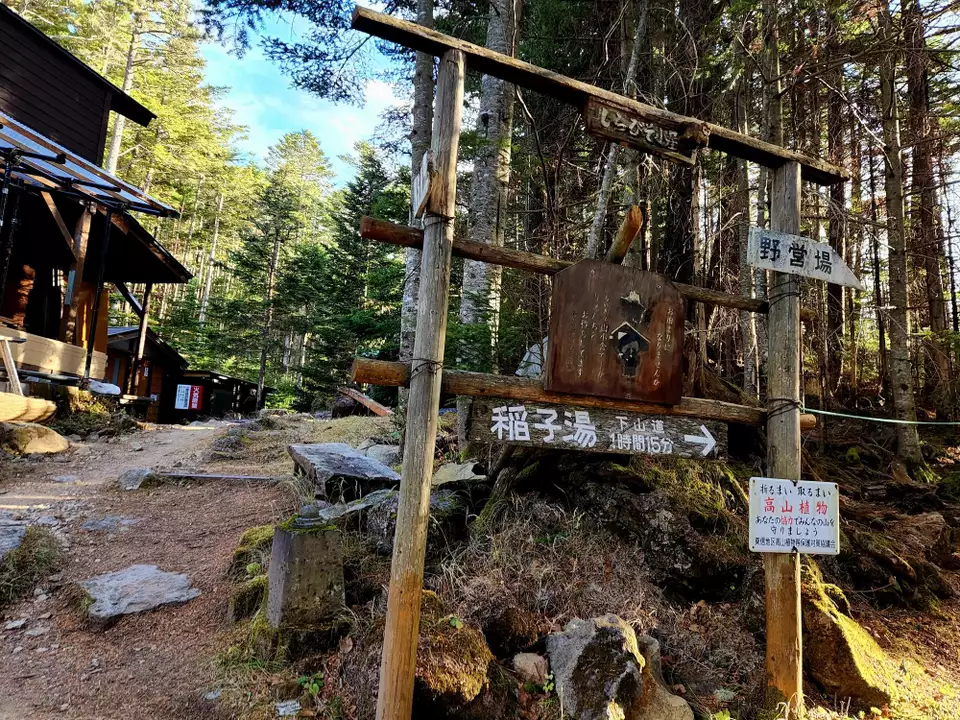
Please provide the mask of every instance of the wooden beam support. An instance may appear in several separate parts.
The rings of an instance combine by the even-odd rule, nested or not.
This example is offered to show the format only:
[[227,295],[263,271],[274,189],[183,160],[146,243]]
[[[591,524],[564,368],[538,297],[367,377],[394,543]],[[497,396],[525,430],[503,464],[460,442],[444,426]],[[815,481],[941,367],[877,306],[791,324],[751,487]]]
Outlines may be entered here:
[[75,251],[73,238],[63,218],[58,209],[52,196],[49,192],[44,191],[40,193],[58,228],[65,243],[67,249],[72,257],[73,262],[77,262],[77,256]]
[[377,402],[363,393],[352,388],[341,387],[337,389],[339,393],[359,403],[378,416],[383,417],[389,416],[393,414],[393,410]]
[[[513,249],[494,246],[461,239],[453,239],[453,252],[455,256],[540,274],[553,275],[570,266],[573,262]],[[422,248],[424,231],[365,216],[361,219],[360,230],[363,238],[405,247]],[[769,306],[765,300],[750,298],[686,284],[673,282],[674,286],[688,300],[701,302],[753,312],[766,313]]]
[[[801,367],[799,298],[800,285],[798,276],[774,272],[769,283],[770,310],[768,331],[770,363],[768,378],[767,421],[767,477],[797,481],[801,478],[800,398]],[[766,600],[766,663],[768,691],[765,706],[789,720],[801,717],[803,710],[802,677],[802,643],[799,554],[764,553]],[[773,174],[771,201],[771,229],[798,235],[800,228],[801,173],[798,163],[788,163]]]
[[[500,397],[525,401],[576,405],[586,407],[608,408],[646,414],[682,416],[759,426],[766,422],[767,413],[765,409],[708,399],[683,397],[678,405],[671,406],[582,395],[545,392],[540,380],[503,375],[498,375],[452,370],[443,370],[441,388],[445,394],[481,397]],[[404,387],[410,383],[410,364],[361,358],[355,358],[351,373],[352,381],[363,384]],[[816,427],[815,415],[805,414],[803,418],[807,430]]]
[[114,285],[124,299],[132,308],[139,318],[143,318],[144,314],[144,308],[129,289],[124,282],[118,282]]
[[67,288],[63,302],[63,311],[61,317],[60,341],[82,346],[82,340],[76,331],[77,303],[78,289],[83,276],[92,217],[92,212],[89,204],[84,206],[75,228],[73,238],[74,255],[76,260],[71,266],[68,276]]
[[606,261],[615,264],[622,264],[632,244],[640,232],[643,222],[643,214],[640,208],[635,205],[631,205],[621,223],[618,233],[605,258]]
[[460,51],[453,49],[442,54],[438,74],[432,143],[434,174],[431,179],[430,200],[424,220],[419,298],[413,359],[416,366],[410,382],[402,469],[398,503],[376,716],[376,720],[411,720],[430,498],[441,392],[441,371],[443,363],[454,227],[458,154],[462,115],[465,71],[465,59]]
[[850,175],[843,169],[820,160],[814,159],[726,128],[651,106],[627,97],[562,75],[410,22],[359,6],[353,11],[352,28],[417,51],[439,57],[449,50],[456,49],[463,53],[470,69],[550,96],[584,110],[589,99],[594,98],[616,105],[648,122],[680,133],[691,124],[705,126],[709,134],[706,146],[772,168],[778,168],[788,162],[797,162],[801,166],[803,178],[820,185],[830,185],[847,179]]
[[[135,394],[135,390],[137,374],[142,366],[144,357],[149,317],[149,307],[153,283],[147,283],[144,288],[143,299],[140,315],[140,321],[138,330],[136,351],[132,359],[132,366],[130,370],[129,379],[130,386],[128,390],[131,394]],[[149,395],[149,387],[150,383],[148,383],[147,395]]]

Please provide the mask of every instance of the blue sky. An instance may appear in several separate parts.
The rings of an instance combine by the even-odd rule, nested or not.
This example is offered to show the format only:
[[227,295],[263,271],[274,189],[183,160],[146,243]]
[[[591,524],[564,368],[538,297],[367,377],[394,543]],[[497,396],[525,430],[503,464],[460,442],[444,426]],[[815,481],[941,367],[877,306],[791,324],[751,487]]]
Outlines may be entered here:
[[[232,55],[226,47],[210,41],[202,47],[202,53],[207,62],[206,79],[210,85],[230,87],[221,104],[233,111],[236,123],[247,127],[247,138],[239,143],[239,147],[261,162],[269,147],[287,132],[308,129],[318,137],[336,172],[336,184],[341,185],[352,177],[353,168],[338,157],[350,153],[355,142],[370,138],[376,129],[379,113],[402,100],[394,95],[392,86],[380,81],[369,81],[365,108],[335,104],[293,87],[289,78],[254,46],[241,58]],[[296,25],[284,24],[270,28],[270,32],[282,36],[296,33]]]

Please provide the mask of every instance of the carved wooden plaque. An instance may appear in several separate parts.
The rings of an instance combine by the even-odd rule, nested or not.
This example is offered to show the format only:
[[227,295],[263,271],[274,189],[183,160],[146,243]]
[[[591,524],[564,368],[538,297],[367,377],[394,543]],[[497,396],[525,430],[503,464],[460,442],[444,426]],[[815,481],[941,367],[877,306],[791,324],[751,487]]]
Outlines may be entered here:
[[583,260],[555,275],[552,300],[549,342],[544,388],[549,391],[652,402],[671,405],[679,403],[682,395],[682,361],[684,318],[684,301],[672,283],[662,276],[628,267],[592,260]]
[[680,164],[691,165],[695,164],[696,141],[682,136],[678,132],[650,122],[616,106],[591,98],[587,103],[584,113],[588,132],[613,141],[627,144],[644,152],[654,154]]

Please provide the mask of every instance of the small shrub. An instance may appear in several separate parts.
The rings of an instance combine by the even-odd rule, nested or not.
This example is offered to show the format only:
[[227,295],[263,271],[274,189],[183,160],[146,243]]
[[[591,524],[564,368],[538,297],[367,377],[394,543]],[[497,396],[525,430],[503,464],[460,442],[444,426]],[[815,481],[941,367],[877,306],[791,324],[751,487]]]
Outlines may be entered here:
[[32,589],[36,584],[56,570],[62,562],[63,554],[59,543],[49,530],[37,527],[29,527],[20,547],[8,553],[0,565],[0,608],[14,601]]

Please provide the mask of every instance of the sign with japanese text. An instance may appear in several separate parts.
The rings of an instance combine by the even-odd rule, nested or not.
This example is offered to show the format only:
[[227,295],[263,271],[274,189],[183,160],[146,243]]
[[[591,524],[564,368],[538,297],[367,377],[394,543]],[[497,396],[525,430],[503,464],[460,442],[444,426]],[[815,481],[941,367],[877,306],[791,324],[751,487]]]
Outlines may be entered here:
[[794,482],[789,480],[754,477],[750,481],[750,496],[749,543],[751,551],[834,555],[839,553],[839,493],[836,483],[805,481]]
[[175,399],[175,409],[188,410],[200,410],[202,405],[203,391],[203,387],[199,385],[178,384]]
[[851,287],[861,290],[865,290],[859,280],[845,263],[842,257],[831,246],[800,236],[777,232],[754,227],[750,229],[748,243],[748,262],[755,267],[818,279],[827,282]]
[[700,459],[718,459],[726,456],[727,428],[723,423],[678,416],[654,416],[613,410],[541,403],[524,403],[515,400],[476,398],[472,404],[469,439],[487,443],[507,443],[531,446],[610,453],[662,455]]
[[591,97],[587,103],[584,113],[588,132],[616,142],[625,143],[642,151],[663,157],[674,162],[692,166],[695,161],[695,150],[683,142],[679,133],[651,122],[627,111]]

